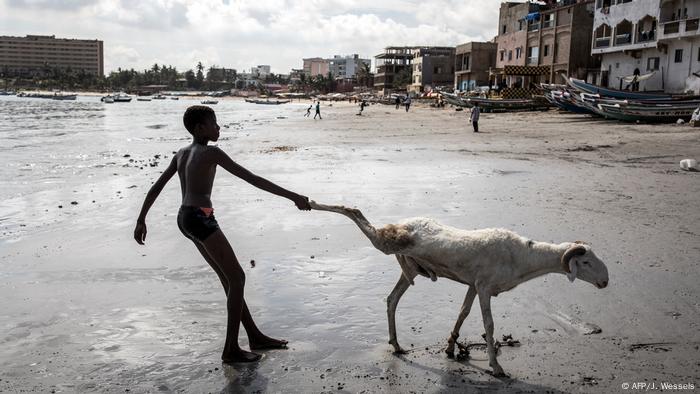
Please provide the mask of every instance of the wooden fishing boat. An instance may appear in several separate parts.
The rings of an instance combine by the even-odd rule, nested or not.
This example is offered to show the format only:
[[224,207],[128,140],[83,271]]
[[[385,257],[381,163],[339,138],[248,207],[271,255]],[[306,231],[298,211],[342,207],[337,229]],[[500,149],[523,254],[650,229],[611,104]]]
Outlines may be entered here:
[[574,89],[582,92],[594,94],[599,94],[600,96],[609,97],[620,99],[633,99],[637,100],[656,99],[669,99],[672,97],[670,94],[662,93],[635,92],[629,91],[624,91],[606,88],[586,83],[585,81],[573,78],[568,78],[567,81],[568,85]]
[[245,99],[246,102],[250,103],[268,105],[275,105],[284,104],[289,102],[292,100],[271,100],[267,99],[263,100],[257,99]]

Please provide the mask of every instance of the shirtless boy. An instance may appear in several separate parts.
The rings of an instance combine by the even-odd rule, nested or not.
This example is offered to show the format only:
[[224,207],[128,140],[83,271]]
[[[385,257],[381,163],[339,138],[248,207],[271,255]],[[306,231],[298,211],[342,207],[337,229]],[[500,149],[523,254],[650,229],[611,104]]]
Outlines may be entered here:
[[139,244],[144,244],[147,232],[145,218],[150,208],[166,184],[176,172],[179,176],[182,194],[182,201],[177,220],[178,226],[183,234],[193,242],[204,258],[217,274],[226,292],[228,317],[226,339],[222,357],[223,363],[244,362],[252,362],[260,359],[262,355],[241,349],[238,343],[239,326],[242,322],[248,336],[251,350],[285,348],[288,341],[271,338],[262,333],[254,322],[244,299],[245,275],[227,239],[219,227],[214,215],[210,197],[217,166],[221,166],[230,173],[259,188],[276,195],[290,199],[301,210],[310,210],[308,198],[285,189],[267,180],[252,173],[232,160],[224,151],[217,147],[208,145],[209,141],[217,141],[220,134],[214,111],[210,107],[196,105],[188,108],[183,117],[185,127],[193,135],[193,142],[178,151],[167,168],[148,192],[137,220],[134,237]]

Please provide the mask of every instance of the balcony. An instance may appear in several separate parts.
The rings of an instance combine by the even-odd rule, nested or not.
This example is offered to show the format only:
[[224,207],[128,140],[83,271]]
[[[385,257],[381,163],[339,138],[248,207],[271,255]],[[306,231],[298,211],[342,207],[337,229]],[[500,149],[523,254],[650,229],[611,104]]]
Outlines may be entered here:
[[550,28],[554,26],[554,20],[552,19],[548,20],[546,20],[542,22],[542,28]]
[[700,35],[699,34],[700,22],[700,18],[695,17],[686,19],[661,23],[662,29],[662,35],[658,38],[666,39]]
[[603,48],[610,47],[611,39],[611,37],[598,37],[600,38],[596,38],[594,44],[594,48]]
[[626,45],[631,43],[631,34],[627,33],[623,34],[620,34],[615,36],[615,44],[613,44],[617,46],[622,45]]
[[536,23],[528,25],[528,31],[530,32],[534,31],[538,31],[540,27],[540,25],[539,23]]
[[528,57],[527,60],[527,64],[530,65],[537,65],[538,61],[538,57]]

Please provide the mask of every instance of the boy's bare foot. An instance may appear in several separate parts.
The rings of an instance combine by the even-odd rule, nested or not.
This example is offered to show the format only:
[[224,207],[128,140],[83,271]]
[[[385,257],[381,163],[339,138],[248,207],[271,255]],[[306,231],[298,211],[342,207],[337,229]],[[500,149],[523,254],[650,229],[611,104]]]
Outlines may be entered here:
[[222,355],[222,362],[226,364],[235,363],[242,363],[255,362],[261,359],[262,355],[256,353],[250,352],[240,349],[239,350],[226,354]]
[[286,349],[289,341],[276,339],[265,336],[262,336],[258,338],[249,339],[249,345],[252,351],[253,350],[281,349]]

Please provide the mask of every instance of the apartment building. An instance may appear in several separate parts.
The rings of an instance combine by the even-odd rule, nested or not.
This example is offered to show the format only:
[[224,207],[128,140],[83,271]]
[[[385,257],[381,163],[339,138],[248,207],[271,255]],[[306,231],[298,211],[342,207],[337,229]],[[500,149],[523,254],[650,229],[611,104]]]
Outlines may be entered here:
[[259,66],[252,67],[251,70],[251,74],[256,77],[265,79],[264,78],[271,74],[271,66],[269,65],[257,65]]
[[42,76],[56,68],[63,70],[71,70],[99,76],[104,76],[103,42],[99,40],[88,40],[57,38],[53,35],[49,36],[37,35],[28,35],[24,37],[6,36],[0,36],[0,73],[12,77],[25,77]]
[[303,66],[304,74],[308,77],[321,75],[325,77],[330,71],[330,60],[318,57],[308,58],[303,59]]
[[333,58],[328,59],[330,72],[337,79],[351,79],[355,77],[358,71],[363,67],[371,67],[371,59],[361,59],[357,53],[352,55],[346,56],[335,55]]
[[411,83],[407,90],[412,93],[421,93],[429,91],[436,87],[453,86],[455,67],[454,61],[455,55],[455,47],[421,47],[413,50],[412,71],[412,76]]
[[488,86],[490,81],[489,76],[489,70],[496,66],[497,51],[498,45],[494,42],[470,42],[464,44],[458,45],[455,50],[455,62],[454,85],[454,90],[466,91],[471,90],[478,86]]
[[409,77],[412,76],[412,63],[414,55],[412,52],[420,47],[402,47],[392,46],[385,48],[384,52],[375,56],[375,60],[376,72],[374,78],[374,88],[379,90],[380,94],[385,95],[392,93],[395,90],[399,90],[405,93],[403,87],[395,88],[394,83],[396,76],[402,73],[408,73]]
[[629,88],[622,78],[633,75],[637,69],[642,78],[637,89],[652,91],[661,90],[673,93],[692,91],[700,94],[700,79],[697,75],[700,71],[700,0],[597,0],[595,6],[594,28],[591,53],[601,59],[600,72],[591,74],[590,79],[603,86],[619,89]]
[[[594,18],[594,0],[561,0],[547,2],[546,4],[509,2],[501,4],[499,19],[499,35],[495,38],[498,46],[497,53],[496,68],[503,71],[508,65],[510,70],[522,70],[522,75],[529,78],[519,78],[517,74],[506,78],[509,85],[516,84],[525,86],[532,82],[564,83],[567,76],[586,78],[588,71],[598,67],[597,61],[588,50],[591,40],[588,35],[592,34]],[[524,67],[536,67],[541,74],[536,77]]]

